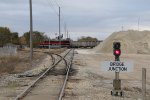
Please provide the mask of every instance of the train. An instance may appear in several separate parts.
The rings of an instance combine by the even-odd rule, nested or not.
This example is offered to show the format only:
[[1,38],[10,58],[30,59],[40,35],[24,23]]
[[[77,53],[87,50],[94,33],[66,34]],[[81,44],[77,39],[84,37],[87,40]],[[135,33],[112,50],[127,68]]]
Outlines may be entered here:
[[64,48],[92,48],[96,46],[101,42],[103,41],[89,41],[83,42],[68,40],[60,40],[62,41],[56,40],[50,40],[52,41],[48,41],[40,42],[39,45],[40,48],[61,48],[59,47]]
[[69,48],[70,46],[70,41],[68,40],[63,40],[59,41],[55,40],[50,40],[52,41],[46,41],[39,43],[39,47],[42,48],[57,48],[62,47],[62,48],[66,47]]

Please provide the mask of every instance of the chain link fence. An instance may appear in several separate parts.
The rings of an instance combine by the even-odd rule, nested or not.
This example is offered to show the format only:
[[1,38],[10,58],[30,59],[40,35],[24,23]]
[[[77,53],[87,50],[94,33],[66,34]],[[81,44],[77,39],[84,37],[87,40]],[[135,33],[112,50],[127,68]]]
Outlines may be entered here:
[[0,57],[4,56],[8,56],[17,54],[17,47],[13,46],[7,46],[3,47],[0,47]]

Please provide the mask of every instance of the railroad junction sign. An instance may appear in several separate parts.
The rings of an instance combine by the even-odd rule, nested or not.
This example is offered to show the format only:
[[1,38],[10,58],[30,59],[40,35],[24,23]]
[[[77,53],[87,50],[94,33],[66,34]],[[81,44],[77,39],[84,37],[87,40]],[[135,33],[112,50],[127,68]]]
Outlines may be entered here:
[[133,61],[104,61],[101,63],[102,71],[113,72],[133,72]]

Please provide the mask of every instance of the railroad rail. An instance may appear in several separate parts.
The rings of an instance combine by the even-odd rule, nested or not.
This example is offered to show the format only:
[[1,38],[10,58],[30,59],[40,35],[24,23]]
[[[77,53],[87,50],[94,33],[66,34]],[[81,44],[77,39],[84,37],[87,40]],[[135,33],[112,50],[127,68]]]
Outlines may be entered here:
[[[41,75],[32,83],[30,84],[32,85],[30,85],[21,93],[14,99],[16,100],[20,100],[24,98],[32,89],[38,82],[46,76],[49,74],[47,73],[50,73],[56,66],[57,65],[63,60],[64,60],[67,67],[67,72],[69,75],[68,71],[70,68],[69,69],[70,63],[70,61],[68,64],[65,58],[69,53],[73,50],[73,53],[74,53],[74,50],[73,49],[70,49],[63,57],[57,54],[48,54],[52,57],[53,61],[52,59],[53,63],[53,65],[52,65]],[[54,61],[57,61],[53,59],[55,58],[51,55],[56,55],[60,57],[62,59],[60,59],[56,62]],[[71,63],[73,58],[74,57],[71,57]],[[75,55],[73,54],[71,54],[73,55]]]
[[74,49],[73,52],[73,56],[72,54],[71,59],[66,69],[67,72],[66,73],[65,79],[62,87],[60,92],[58,100],[62,100],[62,99],[64,95],[65,87],[66,87],[69,76],[70,68],[71,68],[74,55]]

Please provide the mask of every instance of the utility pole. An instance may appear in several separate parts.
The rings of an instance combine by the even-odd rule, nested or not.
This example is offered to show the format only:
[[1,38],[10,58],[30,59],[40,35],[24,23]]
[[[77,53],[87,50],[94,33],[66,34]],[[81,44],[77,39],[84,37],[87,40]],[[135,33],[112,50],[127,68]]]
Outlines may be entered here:
[[59,39],[60,49],[61,47],[61,38],[60,40],[61,32],[61,24],[60,19],[61,21],[60,16],[60,6],[59,8]]
[[50,52],[50,36],[49,38],[49,54]]
[[122,32],[124,30],[124,26],[122,24]]
[[33,50],[32,37],[33,30],[32,17],[32,0],[29,0],[30,10],[30,62],[32,62],[33,56]]
[[138,30],[139,32],[139,28],[140,20],[140,16],[138,19]]

